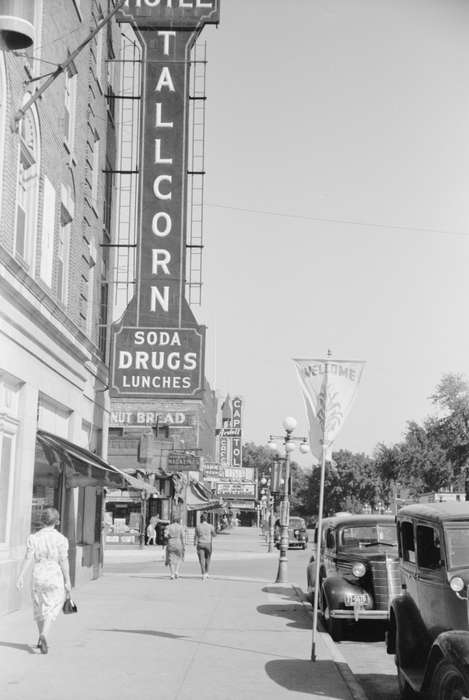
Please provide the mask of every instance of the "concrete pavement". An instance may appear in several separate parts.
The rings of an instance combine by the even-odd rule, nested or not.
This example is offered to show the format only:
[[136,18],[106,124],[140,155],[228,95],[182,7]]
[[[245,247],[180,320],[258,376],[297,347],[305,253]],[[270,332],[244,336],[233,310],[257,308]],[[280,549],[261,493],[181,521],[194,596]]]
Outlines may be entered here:
[[319,633],[316,663],[309,661],[311,645],[311,608],[302,604],[295,586],[273,584],[279,552],[268,554],[256,528],[238,528],[216,537],[212,576],[205,583],[201,579],[193,546],[188,546],[182,577],[175,581],[170,580],[158,546],[139,550],[106,550],[103,578],[83,585],[73,593],[80,609],[77,615],[59,617],[53,628],[48,656],[37,654],[32,647],[37,637],[29,609],[14,613],[0,619],[0,691],[7,700],[76,700],[86,698],[105,700],[225,700],[240,696],[244,700],[294,700],[305,697],[340,700],[363,698],[326,633]]

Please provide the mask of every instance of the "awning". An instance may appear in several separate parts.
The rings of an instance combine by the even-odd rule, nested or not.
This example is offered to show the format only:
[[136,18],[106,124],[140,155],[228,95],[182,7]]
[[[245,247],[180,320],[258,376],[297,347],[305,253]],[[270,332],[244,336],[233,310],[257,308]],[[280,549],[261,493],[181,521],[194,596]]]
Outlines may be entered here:
[[152,493],[158,493],[157,489],[123,472],[105,461],[95,454],[63,438],[42,430],[38,430],[36,436],[37,442],[41,445],[48,460],[53,465],[59,467],[63,464],[69,468],[66,474],[68,482],[70,486],[100,485],[124,489],[131,488]]
[[224,507],[224,503],[220,499],[213,497],[209,489],[199,482],[194,481],[190,481],[186,493],[186,506],[188,511],[201,510],[213,510]]
[[156,487],[145,481],[142,478],[136,477],[121,471],[115,467],[114,469],[122,474],[128,483],[129,487],[132,489],[143,491],[149,495],[160,495],[159,491]]

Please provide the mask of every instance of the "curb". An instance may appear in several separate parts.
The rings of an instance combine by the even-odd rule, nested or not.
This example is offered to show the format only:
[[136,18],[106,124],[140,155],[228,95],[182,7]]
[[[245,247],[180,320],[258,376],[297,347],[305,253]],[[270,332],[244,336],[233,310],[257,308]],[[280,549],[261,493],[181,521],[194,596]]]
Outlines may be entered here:
[[[328,633],[323,628],[320,631],[323,640],[327,647],[332,659],[349,690],[352,696],[353,700],[369,700],[361,684],[357,680],[348,664]],[[309,605],[306,605],[305,595],[302,589],[298,586],[291,584],[296,596],[306,612],[313,619],[313,612]],[[321,626],[320,620],[318,619],[319,626]]]

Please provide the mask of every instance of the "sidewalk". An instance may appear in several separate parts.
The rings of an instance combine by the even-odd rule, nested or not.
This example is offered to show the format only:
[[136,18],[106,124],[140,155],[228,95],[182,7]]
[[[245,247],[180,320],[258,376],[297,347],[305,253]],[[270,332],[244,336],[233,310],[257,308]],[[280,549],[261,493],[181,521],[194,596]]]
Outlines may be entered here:
[[161,548],[107,551],[104,577],[73,592],[80,610],[77,615],[59,617],[53,628],[48,656],[37,654],[31,647],[37,636],[29,610],[14,613],[0,619],[0,692],[9,700],[76,700],[85,698],[105,700],[226,700],[239,697],[245,700],[295,700],[303,697],[344,700],[359,698],[349,683],[328,635],[319,632],[316,663],[309,662],[311,643],[311,617],[294,586],[271,584],[278,553],[267,554],[256,529],[240,528],[216,539],[212,576],[206,583],[201,580],[194,551],[189,548],[181,579],[171,581],[161,559]]

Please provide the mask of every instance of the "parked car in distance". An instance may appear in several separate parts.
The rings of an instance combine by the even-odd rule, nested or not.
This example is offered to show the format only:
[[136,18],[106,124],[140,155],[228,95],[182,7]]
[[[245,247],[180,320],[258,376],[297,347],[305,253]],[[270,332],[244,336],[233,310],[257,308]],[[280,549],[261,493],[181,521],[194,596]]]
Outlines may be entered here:
[[[341,641],[344,623],[356,624],[363,620],[379,620],[386,622],[388,618],[390,600],[400,591],[400,577],[395,520],[394,516],[376,514],[372,515],[356,515],[344,513],[323,520],[322,525],[321,547],[319,575],[319,604],[325,625],[329,633],[335,641]],[[311,601],[314,590],[316,569],[315,553],[313,553],[307,568],[307,586]]]
[[[289,517],[288,532],[288,548],[298,548],[305,549],[309,539],[306,528],[305,520],[302,517],[294,516]],[[274,542],[276,547],[279,548],[280,546],[281,530],[280,521],[277,519],[274,529]]]
[[461,700],[469,695],[469,617],[468,596],[469,574],[469,502],[444,502],[404,506],[397,514],[397,526],[402,584],[401,594],[391,601],[389,627],[387,634],[387,652],[395,656],[401,699],[420,697],[430,700]]

